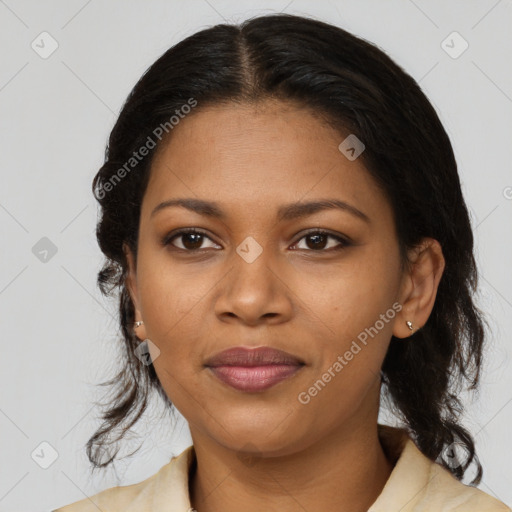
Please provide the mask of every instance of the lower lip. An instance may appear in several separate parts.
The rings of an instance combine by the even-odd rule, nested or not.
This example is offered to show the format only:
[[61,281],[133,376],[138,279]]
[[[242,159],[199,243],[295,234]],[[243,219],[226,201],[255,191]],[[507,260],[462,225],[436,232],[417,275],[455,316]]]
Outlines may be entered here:
[[238,390],[248,392],[256,392],[265,390],[284,380],[297,372],[303,366],[291,365],[284,365],[274,364],[254,367],[232,366],[227,366],[209,367],[215,376],[225,383]]

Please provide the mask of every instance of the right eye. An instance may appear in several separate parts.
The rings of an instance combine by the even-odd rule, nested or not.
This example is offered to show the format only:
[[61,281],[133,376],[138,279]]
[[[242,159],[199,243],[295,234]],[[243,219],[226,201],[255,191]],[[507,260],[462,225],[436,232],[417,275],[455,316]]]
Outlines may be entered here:
[[[186,229],[175,232],[170,236],[166,235],[162,241],[163,246],[170,246],[186,252],[193,252],[204,249],[201,246],[205,239],[207,239],[214,243],[204,232],[195,228],[189,228],[191,229]],[[173,242],[177,239],[181,239],[181,248]]]

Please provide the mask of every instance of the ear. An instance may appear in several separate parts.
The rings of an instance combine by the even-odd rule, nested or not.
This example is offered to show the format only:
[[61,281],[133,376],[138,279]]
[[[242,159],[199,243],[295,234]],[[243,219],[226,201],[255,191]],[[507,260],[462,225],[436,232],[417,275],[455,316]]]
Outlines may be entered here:
[[[438,288],[445,266],[445,261],[441,246],[438,241],[432,238],[423,238],[420,244],[408,252],[409,263],[404,271],[400,291],[399,302],[403,307],[397,315],[393,330],[393,335],[398,338],[406,338],[425,325],[434,306]],[[413,329],[411,330],[406,323],[408,321],[412,322]]]
[[[134,256],[131,250],[126,243],[123,246],[123,250],[127,259],[128,267],[126,279],[126,286],[135,310],[135,321],[141,321],[143,320],[140,308],[140,301],[138,293],[136,265],[135,266]],[[143,324],[133,330],[139,339],[143,340],[147,338],[145,325]]]

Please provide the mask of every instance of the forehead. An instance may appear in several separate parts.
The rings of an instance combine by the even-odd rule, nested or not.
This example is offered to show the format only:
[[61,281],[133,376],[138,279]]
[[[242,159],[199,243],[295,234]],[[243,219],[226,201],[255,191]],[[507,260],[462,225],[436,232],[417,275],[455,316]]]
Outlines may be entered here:
[[173,129],[167,141],[159,150],[154,160],[144,202],[145,215],[159,202],[178,197],[192,197],[214,199],[229,206],[266,208],[272,203],[286,203],[323,197],[334,197],[370,209],[389,208],[382,192],[359,159],[351,161],[337,148],[345,137],[308,109],[276,101],[266,101],[255,105],[230,103],[201,109],[199,105],[193,113],[181,120]]

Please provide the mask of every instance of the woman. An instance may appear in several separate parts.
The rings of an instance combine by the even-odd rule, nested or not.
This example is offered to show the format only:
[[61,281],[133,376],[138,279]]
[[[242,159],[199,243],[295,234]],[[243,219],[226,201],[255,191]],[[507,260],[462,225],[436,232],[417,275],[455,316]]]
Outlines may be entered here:
[[[118,391],[102,426],[88,442],[88,456],[97,468],[114,462],[120,440],[145,410],[151,389],[183,414],[189,424],[193,445],[140,484],[109,489],[58,511],[186,511],[336,510],[372,512],[510,510],[504,503],[460,481],[471,465],[476,472],[473,485],[483,476],[472,437],[459,421],[463,408],[456,395],[459,384],[478,385],[484,339],[483,320],[472,299],[477,283],[472,232],[450,141],[435,112],[414,80],[377,48],[337,27],[297,16],[275,15],[254,18],[238,26],[220,25],[198,32],[170,49],[150,67],[131,92],[110,136],[106,158],[92,185],[102,210],[96,237],[107,260],[97,279],[103,293],[120,290],[120,319],[127,361],[113,383]],[[382,397],[404,423],[401,429],[377,423]]]

